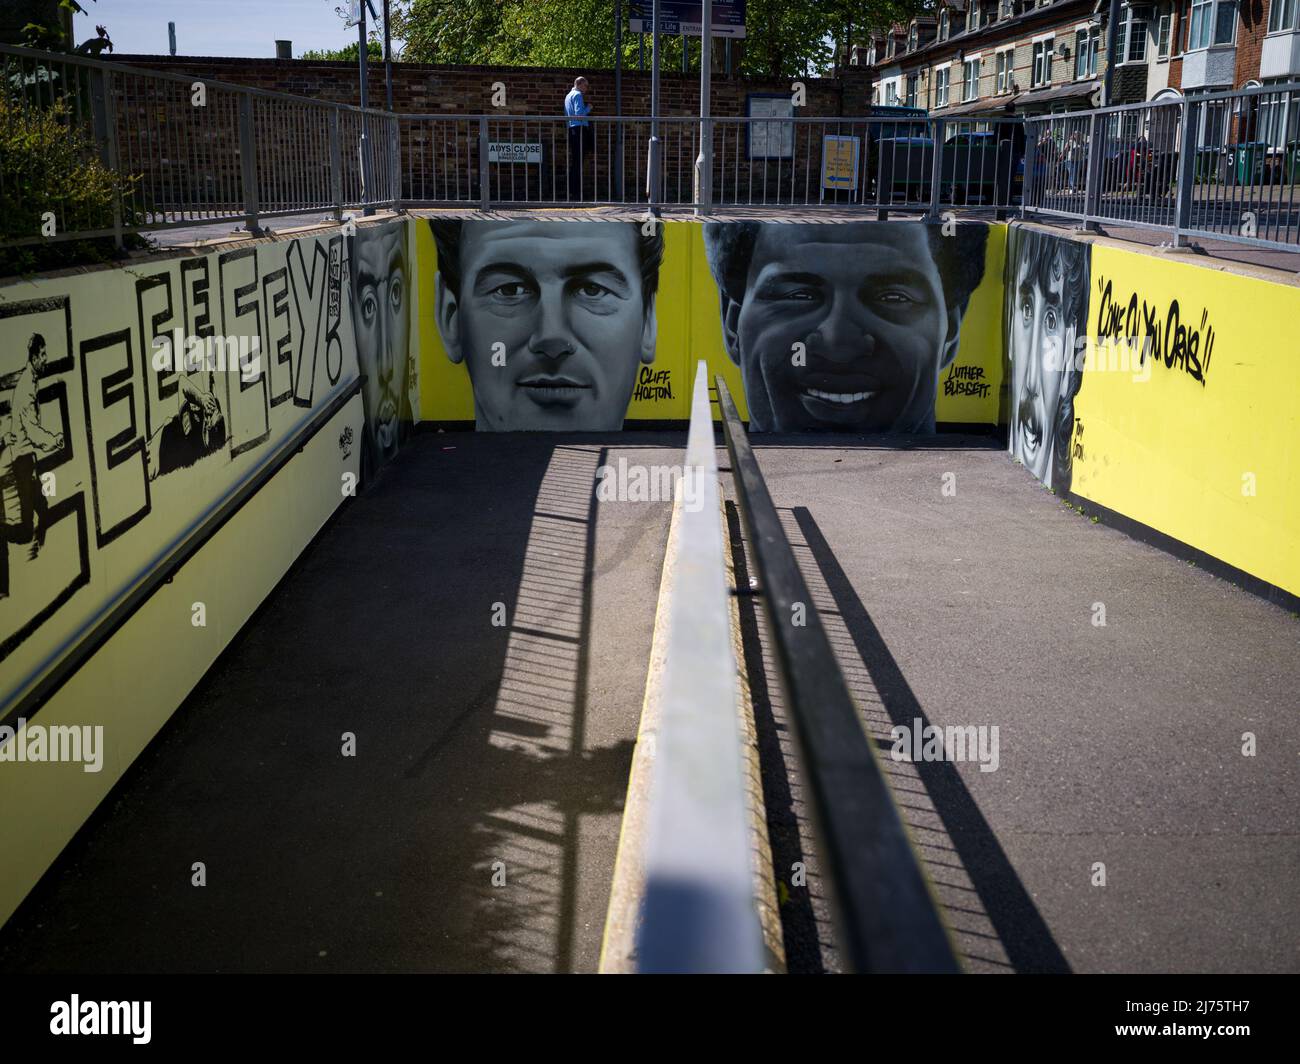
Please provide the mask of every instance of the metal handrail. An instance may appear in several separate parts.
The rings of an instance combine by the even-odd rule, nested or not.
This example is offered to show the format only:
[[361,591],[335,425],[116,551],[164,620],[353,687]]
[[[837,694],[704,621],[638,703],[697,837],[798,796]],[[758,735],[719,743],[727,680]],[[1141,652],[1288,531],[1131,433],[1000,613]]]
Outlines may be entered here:
[[[631,862],[642,871],[634,885],[617,876],[610,908],[635,908],[635,939],[635,964],[638,972],[762,972],[765,964],[763,936],[755,904],[749,811],[738,719],[738,665],[733,644],[722,513],[706,364],[699,362],[695,379],[688,441],[665,562],[638,753],[650,765],[644,844],[639,853],[624,855],[623,846],[638,847],[625,830],[618,863]],[[640,896],[627,903],[627,891]]]
[[[852,968],[860,972],[960,972],[960,966],[933,895],[803,577],[725,382],[717,377],[717,392],[739,507],[758,576],[760,596],[772,636],[781,685],[799,740],[806,777],[813,794],[822,852],[837,902],[839,938]],[[801,606],[803,625],[794,624],[795,606]]]

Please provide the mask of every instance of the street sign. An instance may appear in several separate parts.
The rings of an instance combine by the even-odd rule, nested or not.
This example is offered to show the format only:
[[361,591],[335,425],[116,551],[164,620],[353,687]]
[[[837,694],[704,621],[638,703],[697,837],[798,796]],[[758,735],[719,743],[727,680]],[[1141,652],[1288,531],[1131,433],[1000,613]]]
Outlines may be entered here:
[[489,163],[515,163],[538,164],[542,163],[542,142],[488,142]]
[[[702,0],[660,0],[660,33],[672,36],[679,35],[702,36]],[[711,16],[712,36],[727,38],[745,38],[745,0],[713,0]],[[630,32],[649,33],[653,27],[653,13],[652,0],[631,0]]]
[[861,138],[856,136],[825,135],[823,142],[822,189],[827,190],[841,190],[856,191],[858,187],[858,178]]

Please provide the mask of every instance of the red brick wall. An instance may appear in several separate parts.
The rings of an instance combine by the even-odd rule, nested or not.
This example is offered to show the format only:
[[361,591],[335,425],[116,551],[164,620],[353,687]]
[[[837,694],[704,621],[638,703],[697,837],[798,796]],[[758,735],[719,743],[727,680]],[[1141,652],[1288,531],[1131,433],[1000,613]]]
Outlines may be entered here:
[[[406,113],[440,113],[563,114],[563,99],[578,73],[590,79],[589,100],[598,116],[615,114],[614,73],[608,70],[462,66],[394,63],[394,108]],[[292,60],[121,55],[112,58],[131,65],[353,105],[359,104],[358,71],[355,63]],[[800,113],[808,117],[864,114],[870,98],[869,75],[849,69],[843,78],[806,78],[808,107]],[[790,92],[792,79],[729,78],[714,76],[712,112],[720,116],[744,115],[746,93]],[[698,115],[699,73],[661,72],[661,113],[668,115]],[[623,72],[623,114],[650,114],[650,74],[632,70]],[[370,99],[373,106],[384,106],[384,65],[370,64]],[[506,86],[507,108],[494,109],[491,100],[495,81]]]

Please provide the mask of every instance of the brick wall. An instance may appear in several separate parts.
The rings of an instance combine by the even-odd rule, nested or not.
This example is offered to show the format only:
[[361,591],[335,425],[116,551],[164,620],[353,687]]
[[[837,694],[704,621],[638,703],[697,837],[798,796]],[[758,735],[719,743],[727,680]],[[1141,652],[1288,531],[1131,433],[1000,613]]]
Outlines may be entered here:
[[[492,105],[493,83],[504,83],[508,105],[499,113],[560,115],[563,101],[576,76],[583,73],[591,83],[588,98],[598,116],[615,114],[614,73],[609,70],[467,66],[394,63],[394,107],[398,112],[459,114],[498,112]],[[113,58],[130,65],[352,105],[359,104],[358,70],[355,63],[292,60],[121,55]],[[842,77],[806,79],[808,107],[799,113],[807,117],[863,114],[870,101],[870,75],[864,68],[845,68]],[[728,78],[714,74],[712,112],[719,116],[744,116],[747,93],[790,93],[792,79]],[[662,115],[697,115],[699,111],[699,72],[661,71]],[[631,69],[623,75],[623,114],[650,114],[650,74]],[[384,106],[384,65],[370,64],[370,97],[372,105]]]

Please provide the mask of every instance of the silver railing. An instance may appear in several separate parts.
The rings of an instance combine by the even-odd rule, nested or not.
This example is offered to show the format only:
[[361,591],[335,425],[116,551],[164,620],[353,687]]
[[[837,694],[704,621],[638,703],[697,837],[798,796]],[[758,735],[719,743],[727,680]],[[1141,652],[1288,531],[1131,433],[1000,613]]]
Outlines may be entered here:
[[[951,207],[1009,210],[1019,205],[1022,138],[1018,119],[959,121],[929,118],[708,118],[662,117],[658,120],[659,154],[650,158],[651,120],[645,117],[587,117],[585,127],[572,126],[564,116],[442,115],[400,115],[402,202],[408,206],[542,206],[580,203],[687,207],[746,206],[852,207],[888,211],[936,212]],[[701,185],[697,168],[703,158],[713,181]],[[701,127],[707,128],[707,152],[701,152]]]
[[1300,82],[1286,85],[1200,95],[1025,119],[1026,150],[1024,212],[1027,217],[1074,218],[1091,229],[1104,224],[1168,231],[1175,246],[1199,238],[1300,251]]
[[[123,232],[241,220],[253,232],[263,217],[360,208],[397,205],[397,123],[392,114],[253,89],[200,78],[142,70],[116,63],[0,45],[0,134],[8,144],[30,130],[65,139],[74,160],[106,192],[91,198],[84,183],[48,179],[48,159],[12,157],[0,165],[0,203],[10,220],[3,243],[13,246],[46,241],[112,235],[120,238]],[[15,231],[14,218],[21,218],[30,232]]]

